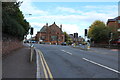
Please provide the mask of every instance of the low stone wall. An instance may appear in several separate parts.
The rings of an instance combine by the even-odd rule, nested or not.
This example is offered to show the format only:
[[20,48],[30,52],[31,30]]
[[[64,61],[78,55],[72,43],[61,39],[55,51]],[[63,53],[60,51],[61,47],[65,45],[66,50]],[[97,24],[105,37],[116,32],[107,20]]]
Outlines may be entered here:
[[13,38],[3,37],[2,42],[2,54],[9,53],[12,51],[17,49],[23,46],[23,42],[18,40],[15,38]]
[[118,44],[119,45],[115,44],[110,44],[112,45],[106,44],[93,44],[95,45],[91,45],[91,47],[95,47],[106,48],[116,49],[120,49],[120,45]]

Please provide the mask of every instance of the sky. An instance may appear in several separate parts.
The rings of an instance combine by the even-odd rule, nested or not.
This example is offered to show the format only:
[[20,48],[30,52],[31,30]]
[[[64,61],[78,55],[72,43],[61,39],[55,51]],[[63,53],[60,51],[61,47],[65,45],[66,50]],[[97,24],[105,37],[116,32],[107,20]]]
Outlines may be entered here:
[[[37,31],[41,31],[40,30],[47,22],[49,26],[55,22],[59,27],[62,23],[62,30],[67,32],[68,34],[72,34],[77,32],[79,36],[85,37],[84,36],[84,29],[88,29],[91,24],[96,20],[100,20],[105,22],[106,23],[108,19],[114,18],[118,16],[118,2],[50,2],[30,1],[25,0],[22,4],[21,3],[20,9],[23,13],[25,17],[30,24],[34,29],[34,36],[36,35]],[[28,14],[32,14],[33,15],[28,15]],[[30,38],[30,36],[27,37]]]

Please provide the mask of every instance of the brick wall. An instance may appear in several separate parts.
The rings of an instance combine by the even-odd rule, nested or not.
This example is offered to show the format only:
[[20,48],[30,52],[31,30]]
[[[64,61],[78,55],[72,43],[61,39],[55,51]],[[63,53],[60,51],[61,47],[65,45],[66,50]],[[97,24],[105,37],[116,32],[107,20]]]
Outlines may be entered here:
[[12,51],[17,49],[23,46],[23,42],[18,40],[19,39],[8,37],[3,37],[2,40],[2,54],[9,53]]

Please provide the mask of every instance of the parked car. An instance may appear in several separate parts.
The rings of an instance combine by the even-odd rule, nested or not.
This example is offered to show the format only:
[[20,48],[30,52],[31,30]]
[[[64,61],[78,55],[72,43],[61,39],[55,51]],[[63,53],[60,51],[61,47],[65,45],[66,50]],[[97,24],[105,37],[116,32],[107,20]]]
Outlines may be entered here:
[[88,43],[85,41],[80,44],[85,45]]
[[29,42],[31,41],[28,40],[24,41],[24,43],[31,43]]
[[32,41],[30,42],[35,43],[37,41]]
[[66,42],[62,42],[61,45],[65,45],[66,46],[67,45]]
[[111,44],[120,44],[120,38],[116,39],[115,39],[111,41]]

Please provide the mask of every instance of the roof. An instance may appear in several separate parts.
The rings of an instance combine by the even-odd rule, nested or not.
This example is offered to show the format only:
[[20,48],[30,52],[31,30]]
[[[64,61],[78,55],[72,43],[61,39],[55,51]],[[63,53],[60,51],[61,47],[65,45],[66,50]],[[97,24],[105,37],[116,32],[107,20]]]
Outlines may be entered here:
[[120,16],[119,16],[113,19],[117,20],[120,19]]
[[44,25],[40,31],[41,32],[46,32],[47,27],[45,26]]
[[56,25],[55,22],[53,24],[49,26],[47,25],[43,26],[39,32],[47,32],[47,30],[57,31],[56,30],[56,28],[58,32],[59,30],[62,34],[62,30],[63,29],[59,28],[60,27]]
[[48,27],[50,27],[55,26],[59,28],[56,24],[55,21],[53,24]]
[[112,19],[108,19],[107,23],[108,25],[108,22],[114,22],[118,20],[119,18],[120,20],[120,16],[117,17]]
[[117,20],[117,17],[113,19],[108,19],[108,22],[112,22]]

